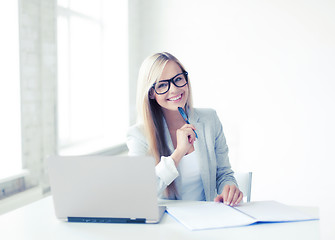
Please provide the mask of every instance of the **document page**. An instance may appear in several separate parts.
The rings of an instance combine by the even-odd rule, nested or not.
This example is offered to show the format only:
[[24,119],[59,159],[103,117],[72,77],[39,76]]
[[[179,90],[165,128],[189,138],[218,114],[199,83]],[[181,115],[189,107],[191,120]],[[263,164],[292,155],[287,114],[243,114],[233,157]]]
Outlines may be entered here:
[[210,202],[198,204],[195,205],[183,206],[167,207],[168,213],[178,221],[191,230],[198,230],[220,228],[238,226],[248,225],[257,221],[253,218],[248,216],[238,211],[233,208],[220,203]]
[[246,214],[255,218],[259,222],[279,222],[296,221],[311,220],[316,219],[300,211],[293,207],[288,206],[275,201],[261,201],[255,202],[244,203],[239,206],[233,207],[236,209]]
[[244,203],[236,207],[230,207],[221,203],[209,202],[203,202],[196,204],[192,204],[188,205],[167,207],[167,210],[170,215],[185,226],[191,230],[199,230],[219,228],[233,227],[249,225],[258,222],[286,222],[293,221],[316,220],[317,218],[308,215],[292,207],[273,201],[262,201],[256,202]]

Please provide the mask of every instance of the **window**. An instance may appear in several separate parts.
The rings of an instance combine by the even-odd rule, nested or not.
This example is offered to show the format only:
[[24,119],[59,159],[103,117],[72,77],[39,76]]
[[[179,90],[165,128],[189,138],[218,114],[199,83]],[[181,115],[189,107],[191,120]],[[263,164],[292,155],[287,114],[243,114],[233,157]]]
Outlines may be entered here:
[[127,14],[128,10],[127,1],[89,0],[85,1],[75,0],[58,0],[58,35],[57,39],[58,51],[58,135],[59,153],[64,155],[81,154],[87,154],[125,142],[125,133],[128,126],[128,29],[128,18]]
[[0,179],[3,179],[19,172],[22,168],[21,137],[21,129],[20,96],[19,61],[19,41],[18,34],[19,30],[18,25],[18,5],[17,1],[4,1],[0,9],[0,29],[6,29],[1,36],[0,53],[0,77],[2,84],[0,98],[0,107],[1,111],[0,126],[0,145],[2,146],[0,162]]

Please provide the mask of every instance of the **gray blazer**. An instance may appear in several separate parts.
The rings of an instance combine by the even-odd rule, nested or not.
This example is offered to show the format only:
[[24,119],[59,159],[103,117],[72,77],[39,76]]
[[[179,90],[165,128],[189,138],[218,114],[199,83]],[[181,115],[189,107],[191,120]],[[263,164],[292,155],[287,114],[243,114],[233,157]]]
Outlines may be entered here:
[[[199,164],[201,172],[201,176],[207,201],[213,201],[217,194],[222,192],[223,188],[226,184],[232,184],[237,185],[228,157],[228,148],[224,134],[222,129],[222,125],[215,111],[211,109],[195,109],[189,114],[189,122],[195,126],[198,137],[194,144],[195,151],[199,160]],[[130,128],[127,135],[127,144],[129,151],[129,155],[148,155],[148,144],[143,132],[143,126],[137,124]],[[165,135],[169,149],[173,152],[174,148],[168,128],[164,120],[165,128]],[[160,192],[167,187],[159,178],[158,191]]]

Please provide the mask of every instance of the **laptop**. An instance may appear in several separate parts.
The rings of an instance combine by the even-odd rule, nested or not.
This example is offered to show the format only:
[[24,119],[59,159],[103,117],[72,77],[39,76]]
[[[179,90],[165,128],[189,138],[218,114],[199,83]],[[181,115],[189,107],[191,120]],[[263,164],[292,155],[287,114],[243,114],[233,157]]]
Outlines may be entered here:
[[134,157],[126,156],[56,156],[48,158],[47,163],[50,181],[51,191],[53,198],[55,211],[57,218],[70,222],[118,223],[158,223],[162,217],[165,211],[165,207],[158,206],[156,177],[155,172],[155,163],[153,157],[143,156],[138,156]]

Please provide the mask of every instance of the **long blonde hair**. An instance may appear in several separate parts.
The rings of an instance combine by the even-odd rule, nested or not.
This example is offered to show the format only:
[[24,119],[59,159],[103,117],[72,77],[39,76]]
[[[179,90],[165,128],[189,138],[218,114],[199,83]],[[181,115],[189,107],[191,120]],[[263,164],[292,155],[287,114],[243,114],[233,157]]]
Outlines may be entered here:
[[[183,72],[186,71],[184,67],[178,59],[171,54],[166,52],[154,54],[146,58],[142,64],[139,72],[137,94],[137,107],[139,116],[139,120],[143,123],[145,134],[147,138],[149,146],[149,154],[153,155],[156,160],[157,165],[158,164],[161,156],[167,156],[171,155],[166,142],[166,136],[164,136],[163,113],[160,106],[155,99],[149,97],[154,93],[152,87],[154,83],[159,81],[164,68],[168,61],[173,61],[178,64]],[[185,107],[187,114],[192,110],[192,98],[190,82],[188,80],[189,96]]]

